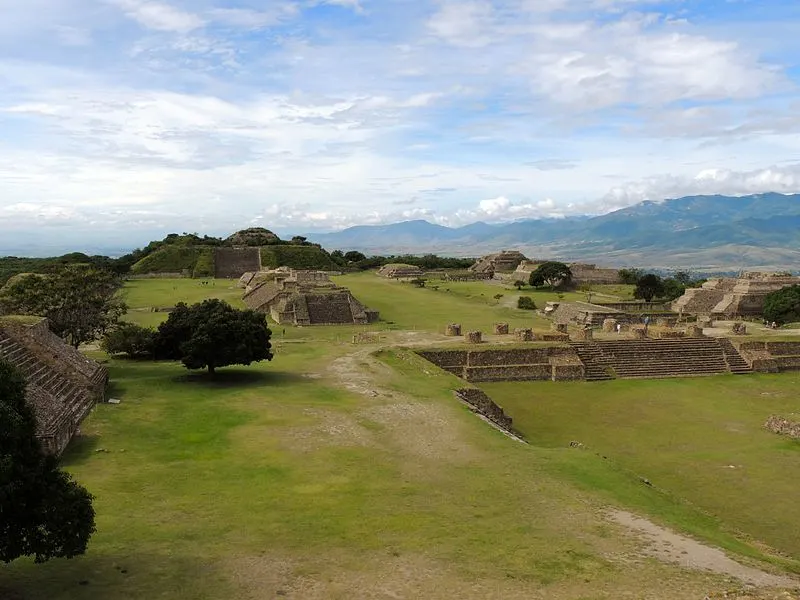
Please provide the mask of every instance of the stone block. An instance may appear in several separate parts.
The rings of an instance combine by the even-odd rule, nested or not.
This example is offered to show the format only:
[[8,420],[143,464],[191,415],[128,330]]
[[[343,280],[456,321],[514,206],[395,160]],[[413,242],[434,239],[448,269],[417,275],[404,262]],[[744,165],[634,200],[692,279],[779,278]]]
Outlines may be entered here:
[[602,324],[602,328],[603,332],[616,332],[617,320],[612,318],[605,318]]
[[519,328],[514,330],[515,337],[517,341],[525,342],[532,341],[536,338],[534,338],[533,329]]
[[631,337],[634,339],[648,339],[644,327],[632,327],[630,330]]
[[700,338],[704,337],[703,328],[698,325],[688,325],[686,332],[686,336],[690,338]]
[[478,344],[482,342],[482,333],[479,331],[472,331],[466,333],[466,339],[467,343],[474,344]]
[[746,335],[747,331],[746,324],[744,323],[734,323],[731,328],[731,332],[735,335]]
[[579,341],[591,341],[593,338],[593,330],[590,328],[583,328],[575,331],[575,339]]
[[451,337],[460,337],[462,334],[462,329],[460,324],[447,324],[445,335]]
[[567,323],[552,323],[551,328],[554,332],[561,333],[567,333],[568,331],[568,327]]
[[660,317],[656,319],[656,323],[655,324],[660,327],[664,327],[667,328],[672,327],[672,320],[668,318],[664,317]]
[[494,335],[509,335],[509,323],[494,323]]

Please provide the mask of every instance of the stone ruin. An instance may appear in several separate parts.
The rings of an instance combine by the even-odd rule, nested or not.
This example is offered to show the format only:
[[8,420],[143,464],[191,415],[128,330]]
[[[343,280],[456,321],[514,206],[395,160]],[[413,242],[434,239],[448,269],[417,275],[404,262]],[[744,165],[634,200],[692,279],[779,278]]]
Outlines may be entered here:
[[[615,269],[598,267],[594,264],[576,263],[569,263],[568,266],[572,274],[572,281],[575,285],[598,284],[615,284],[619,283],[619,271]],[[543,260],[525,260],[519,264],[513,274],[514,278],[527,282],[531,274],[542,264],[549,261]]]
[[491,254],[484,256],[477,260],[475,264],[470,267],[469,270],[478,273],[483,273],[492,276],[497,273],[511,273],[515,271],[522,262],[528,260],[521,252],[504,250],[498,253]]
[[462,328],[460,324],[450,324],[446,326],[445,335],[449,337],[460,337],[462,334]]
[[36,416],[36,435],[46,453],[59,457],[79,429],[80,424],[96,403],[104,400],[108,377],[108,369],[86,357],[50,331],[46,318],[32,324],[2,320],[0,324],[0,358],[17,368],[27,380],[26,397]]
[[470,344],[478,344],[482,343],[482,332],[478,331],[471,331],[466,333],[466,342]]
[[494,323],[494,335],[509,335],[509,323]]
[[239,278],[244,273],[260,271],[262,267],[260,249],[259,247],[218,247],[214,249],[214,258],[215,278]]
[[673,302],[672,310],[680,313],[710,315],[719,318],[727,318],[762,315],[765,297],[770,293],[791,285],[800,284],[800,277],[779,273],[747,272],[737,278],[714,278],[707,281],[699,288],[688,288],[685,294]]
[[731,328],[731,332],[735,335],[747,335],[747,328],[745,323],[738,322],[733,324]]
[[259,273],[263,279],[248,288],[243,297],[244,302],[249,309],[269,314],[274,321],[283,325],[351,324],[366,324],[376,322],[379,316],[377,311],[370,310],[356,300],[350,291],[333,283],[326,273],[318,271],[303,271],[284,268]]
[[386,264],[378,270],[378,275],[389,278],[398,279],[410,279],[422,277],[424,275],[424,271],[419,267],[411,265],[399,263]]
[[512,418],[506,415],[501,407],[498,405],[487,395],[482,390],[474,388],[463,388],[455,391],[456,396],[461,400],[470,406],[473,411],[483,416],[504,430],[509,432],[513,432],[512,423]]
[[527,342],[534,341],[535,337],[532,329],[526,328],[519,328],[514,330],[514,334],[517,341],[523,342]]
[[800,439],[800,422],[792,421],[772,414],[766,422],[764,426],[767,430],[780,435],[784,435],[796,439]]

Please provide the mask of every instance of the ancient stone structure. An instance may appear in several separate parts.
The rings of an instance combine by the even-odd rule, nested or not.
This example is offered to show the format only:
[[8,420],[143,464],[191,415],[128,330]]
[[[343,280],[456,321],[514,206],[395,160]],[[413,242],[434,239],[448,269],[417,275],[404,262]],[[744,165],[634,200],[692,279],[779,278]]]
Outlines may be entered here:
[[748,272],[737,278],[716,278],[708,280],[699,288],[690,288],[671,305],[673,311],[689,314],[704,314],[724,318],[759,315],[763,312],[764,299],[768,293],[793,285],[800,284],[800,277],[784,274]]
[[618,322],[630,322],[636,320],[637,316],[630,315],[618,310],[599,305],[583,302],[547,302],[544,311],[546,316],[559,323],[567,323],[571,322],[580,325],[602,326],[603,321],[607,319],[614,319]]
[[551,329],[556,332],[561,333],[568,333],[568,324],[564,322],[555,322],[551,324]]
[[371,332],[361,332],[353,335],[352,342],[354,344],[369,344],[376,343],[380,341],[380,337],[377,333]]
[[215,278],[240,278],[245,272],[256,272],[261,270],[261,261],[260,248],[256,247],[218,247],[214,249]]
[[493,275],[499,273],[513,273],[521,263],[527,259],[521,252],[505,250],[499,253],[491,254],[481,257],[475,264],[470,267],[470,270],[479,273],[490,273]]
[[462,329],[460,324],[450,324],[446,326],[445,335],[449,337],[460,337]]
[[800,439],[800,422],[790,420],[772,414],[766,422],[764,426],[767,430],[780,435],[784,435],[796,439]]
[[534,341],[535,337],[532,329],[524,328],[518,328],[514,330],[514,334],[517,341],[525,342]]
[[585,366],[587,380],[609,379],[611,373],[620,378],[654,378],[708,375],[729,372],[740,374],[753,371],[728,340],[719,340],[710,338],[692,339],[659,339],[636,341],[624,340],[585,342],[576,342],[572,344]]
[[384,277],[397,279],[416,278],[423,276],[424,272],[421,268],[416,266],[398,263],[384,265],[378,272],[378,274]]
[[[738,350],[741,355],[754,371],[775,373],[779,372],[800,370],[800,342],[769,342],[738,342]],[[733,346],[729,339],[721,338],[728,344]]]
[[108,379],[108,372],[103,366],[87,358],[49,330],[45,319],[33,324],[29,324],[0,321],[0,358],[16,367],[25,377],[27,382],[26,395],[28,403],[32,406],[37,420],[36,435],[46,453],[58,456],[62,453],[95,403],[103,400]]
[[478,331],[471,331],[466,333],[466,339],[467,343],[472,344],[480,344],[482,341],[482,332]]
[[745,323],[739,322],[735,322],[731,328],[731,332],[735,335],[747,335],[747,328]]
[[[619,283],[619,272],[617,269],[603,268],[598,268],[595,264],[575,263],[569,263],[568,266],[572,274],[572,282],[577,285],[595,284],[599,285],[606,284],[614,284]],[[514,278],[528,282],[531,273],[535,271],[541,264],[549,261],[543,260],[526,260],[518,265],[514,273]]]
[[703,328],[697,325],[688,325],[686,331],[687,337],[694,338],[700,338],[704,337]]
[[509,335],[509,323],[494,323],[494,335]]
[[447,371],[471,382],[544,380],[579,380],[583,378],[584,368],[575,350],[568,345],[561,346],[518,348],[510,349],[496,348],[466,350],[441,350],[419,351],[419,355]]
[[647,338],[647,334],[644,326],[639,326],[635,327],[631,327],[629,332],[633,339],[642,340]]
[[593,330],[588,327],[583,328],[579,329],[575,332],[575,339],[581,341],[589,341],[593,339]]
[[335,285],[325,273],[317,271],[299,271],[284,269],[264,272],[268,278],[245,293],[243,299],[248,308],[269,314],[276,323],[290,325],[349,324],[367,324],[378,320],[378,312],[366,309],[347,289]]
[[609,333],[616,332],[618,321],[612,318],[607,318],[603,320],[602,327],[603,332]]
[[477,413],[483,416],[508,432],[513,432],[512,425],[512,418],[506,415],[501,407],[495,403],[492,399],[481,390],[474,388],[463,388],[455,391],[456,396],[471,407]]

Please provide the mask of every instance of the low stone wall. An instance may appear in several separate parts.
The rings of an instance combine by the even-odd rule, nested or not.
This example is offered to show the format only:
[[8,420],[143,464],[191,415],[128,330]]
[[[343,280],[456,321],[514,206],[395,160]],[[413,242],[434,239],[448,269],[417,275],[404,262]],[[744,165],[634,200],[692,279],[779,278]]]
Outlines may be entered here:
[[540,336],[541,341],[548,342],[569,342],[570,340],[568,333],[545,333]]
[[686,333],[687,337],[694,338],[700,338],[705,337],[703,332],[703,328],[699,326],[695,325],[691,325],[687,327]]
[[764,426],[768,430],[774,433],[787,436],[796,439],[800,439],[800,422],[792,421],[779,416],[774,415],[769,417]]
[[450,324],[446,326],[445,335],[451,337],[460,337],[462,329],[460,324]]
[[684,331],[669,329],[663,329],[657,331],[656,337],[660,339],[681,339],[687,336]]
[[593,338],[593,330],[590,328],[585,328],[575,331],[575,340],[580,341],[591,341]]
[[126,275],[125,279],[132,280],[161,279],[186,278],[191,278],[191,274],[187,271],[182,272],[164,273],[151,273],[130,275]]
[[479,331],[472,331],[466,333],[466,339],[467,343],[472,344],[480,344],[482,341],[482,333]]
[[568,324],[561,322],[555,322],[551,324],[551,330],[558,333],[568,333]]
[[757,372],[772,373],[800,370],[800,342],[760,342],[756,341],[738,343],[738,350],[747,363]]
[[501,407],[497,404],[481,390],[472,388],[459,389],[455,391],[456,396],[470,406],[476,413],[480,414],[488,419],[504,430],[513,433],[512,426],[512,418],[506,415]]
[[509,335],[509,323],[494,323],[494,335]]
[[520,329],[515,329],[514,333],[516,340],[521,342],[525,342],[534,341],[535,337],[532,329],[527,329],[524,328]]
[[735,335],[746,335],[747,331],[746,324],[738,322],[733,324],[731,328],[731,332]]
[[627,312],[665,312],[670,311],[670,303],[656,302],[617,302],[619,303],[598,301],[594,303],[601,307]]
[[552,380],[552,366],[548,363],[541,364],[494,366],[468,367],[464,368],[464,380],[471,382],[517,381],[544,380]]

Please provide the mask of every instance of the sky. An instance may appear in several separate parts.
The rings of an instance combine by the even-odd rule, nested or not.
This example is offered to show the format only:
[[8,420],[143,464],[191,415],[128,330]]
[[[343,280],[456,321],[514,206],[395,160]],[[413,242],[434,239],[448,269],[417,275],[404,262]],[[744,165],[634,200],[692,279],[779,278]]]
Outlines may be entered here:
[[135,0],[0,0],[0,255],[18,248],[140,246],[171,231],[224,235],[245,227],[262,226],[280,233],[331,231],[354,225],[424,219],[445,225],[602,213],[638,202],[705,193],[800,192],[800,4],[779,0]]

